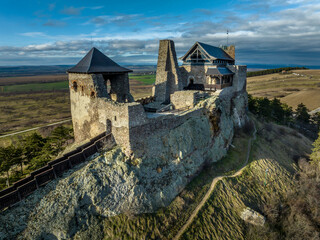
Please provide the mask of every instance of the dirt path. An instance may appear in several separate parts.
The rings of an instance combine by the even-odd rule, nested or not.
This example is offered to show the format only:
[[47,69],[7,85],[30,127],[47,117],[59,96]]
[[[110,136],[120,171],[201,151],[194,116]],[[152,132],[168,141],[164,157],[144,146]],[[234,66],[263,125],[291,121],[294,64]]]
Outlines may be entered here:
[[15,135],[18,134],[31,131],[34,130],[35,130],[45,127],[52,126],[67,122],[71,121],[71,119],[66,119],[68,120],[65,120],[57,122],[42,126],[29,129],[21,131],[8,134],[0,136],[0,138],[2,138]]
[[232,175],[227,176],[227,175],[218,176],[214,178],[213,179],[210,187],[204,197],[192,213],[187,221],[182,227],[177,234],[173,239],[178,240],[190,225],[191,224],[198,213],[210,196],[212,192],[218,181],[219,181],[226,177],[231,178],[229,177],[234,177],[238,176],[242,173],[246,166],[248,162],[250,156],[252,141],[256,139],[256,129],[254,125],[254,128],[253,137],[249,139],[248,144],[247,151],[246,160],[241,168],[236,172]]

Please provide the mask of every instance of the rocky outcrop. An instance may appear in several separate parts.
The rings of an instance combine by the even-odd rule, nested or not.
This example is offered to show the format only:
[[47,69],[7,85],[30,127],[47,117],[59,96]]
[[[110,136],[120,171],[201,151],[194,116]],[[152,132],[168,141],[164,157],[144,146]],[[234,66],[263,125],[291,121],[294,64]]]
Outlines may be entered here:
[[179,126],[163,134],[150,135],[145,141],[146,155],[140,158],[127,157],[119,146],[111,150],[92,157],[92,160],[66,173],[62,179],[53,181],[45,187],[38,190],[21,202],[2,213],[0,217],[0,221],[5,224],[0,225],[0,238],[37,239],[59,239],[84,238],[94,232],[95,239],[103,239],[103,232],[99,223],[99,219],[122,213],[131,213],[136,214],[154,211],[160,207],[167,206],[206,163],[218,161],[225,155],[232,141],[235,126],[240,126],[245,122],[246,92],[241,92],[236,94],[225,89],[220,93],[202,101],[195,106],[195,110],[204,113],[192,116]]
[[240,216],[245,222],[255,225],[259,226],[263,226],[265,223],[265,217],[259,213],[255,211],[248,207],[247,208],[243,210]]

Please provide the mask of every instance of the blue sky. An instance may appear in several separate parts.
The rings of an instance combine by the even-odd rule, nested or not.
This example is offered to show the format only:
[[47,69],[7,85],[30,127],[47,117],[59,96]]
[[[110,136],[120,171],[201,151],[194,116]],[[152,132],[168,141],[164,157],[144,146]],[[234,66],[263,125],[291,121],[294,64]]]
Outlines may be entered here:
[[195,41],[200,41],[217,46],[227,43],[226,31],[229,30],[229,43],[236,44],[236,54],[237,62],[241,64],[283,64],[320,65],[320,0],[285,0],[281,1],[269,0],[232,0],[216,1],[174,0],[132,1],[122,0],[116,1],[88,0],[49,1],[31,0],[27,1],[17,0],[0,0],[0,65],[36,65],[59,64],[75,64],[93,45],[121,64],[156,64],[159,39],[174,39],[178,57],[182,55],[192,46]]

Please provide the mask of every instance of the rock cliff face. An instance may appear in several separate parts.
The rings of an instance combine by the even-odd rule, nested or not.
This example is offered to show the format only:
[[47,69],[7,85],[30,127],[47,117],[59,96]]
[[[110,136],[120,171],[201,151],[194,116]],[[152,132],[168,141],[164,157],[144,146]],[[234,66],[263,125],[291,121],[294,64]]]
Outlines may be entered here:
[[83,164],[65,174],[63,178],[53,181],[13,207],[1,213],[0,219],[1,223],[6,223],[0,225],[0,239],[10,238],[29,239],[55,239],[86,238],[92,233],[91,239],[103,239],[103,231],[92,227],[99,225],[99,219],[122,213],[131,213],[136,214],[155,211],[157,208],[168,205],[205,164],[219,160],[225,155],[233,137],[234,127],[244,124],[246,120],[246,110],[247,96],[245,91],[235,93],[225,89],[221,93],[204,100],[195,106],[196,111],[201,109],[202,113],[189,118],[181,125],[163,134],[152,135],[145,140],[146,156],[141,158],[126,157],[121,148],[117,147],[110,151],[93,156],[91,161]]

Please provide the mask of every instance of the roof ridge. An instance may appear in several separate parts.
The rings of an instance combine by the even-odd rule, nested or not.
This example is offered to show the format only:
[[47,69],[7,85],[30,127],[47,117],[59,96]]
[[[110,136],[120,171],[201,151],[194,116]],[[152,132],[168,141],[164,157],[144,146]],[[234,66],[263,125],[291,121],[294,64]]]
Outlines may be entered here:
[[87,72],[89,72],[91,67],[93,56],[94,52],[96,48],[94,47],[93,46],[89,52],[90,53],[91,51],[91,56],[90,61],[88,65]]
[[132,72],[132,70],[122,67],[115,62],[99,50],[94,47],[90,49],[90,50],[78,63],[78,64],[67,71],[70,73],[88,73],[86,74],[93,73],[119,73]]

